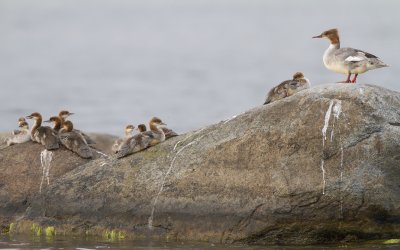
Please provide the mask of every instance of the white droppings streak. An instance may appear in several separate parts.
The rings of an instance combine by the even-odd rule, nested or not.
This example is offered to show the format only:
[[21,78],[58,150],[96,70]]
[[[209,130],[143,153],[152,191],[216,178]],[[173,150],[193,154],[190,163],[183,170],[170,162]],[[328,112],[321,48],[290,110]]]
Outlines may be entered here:
[[329,123],[330,118],[332,110],[333,103],[333,99],[332,101],[331,99],[330,104],[327,111],[325,115],[324,125],[322,129],[323,141],[323,147],[325,144],[326,138],[326,134]]
[[324,166],[324,160],[321,160],[321,167],[322,173],[323,185],[323,189],[322,193],[325,194],[325,184],[326,186],[325,174],[326,172]]
[[46,149],[42,151],[40,155],[42,170],[42,175],[39,192],[41,193],[42,189],[43,183],[45,179],[46,178],[48,186],[50,183],[49,173],[50,171],[51,163],[53,155],[53,152],[49,151]]
[[334,132],[335,122],[339,119],[341,112],[342,107],[341,104],[341,100],[336,100],[336,102],[332,109],[334,119],[333,121],[331,133],[331,143],[333,140]]
[[169,168],[164,176],[162,180],[160,189],[155,198],[152,209],[151,214],[148,220],[148,228],[151,229],[153,228],[153,221],[155,208],[159,197],[163,191],[166,179],[169,174],[173,168],[177,157],[184,149],[193,144],[197,142],[206,135],[203,135],[201,136],[195,140],[187,144],[177,151],[170,164]]

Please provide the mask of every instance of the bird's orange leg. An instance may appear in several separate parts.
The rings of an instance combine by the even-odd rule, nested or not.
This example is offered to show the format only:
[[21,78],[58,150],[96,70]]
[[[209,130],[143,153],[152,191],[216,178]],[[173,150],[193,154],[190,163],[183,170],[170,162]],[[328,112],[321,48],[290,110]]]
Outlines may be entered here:
[[346,81],[341,81],[337,83],[349,83],[353,82],[350,80],[351,74],[352,73],[348,73],[348,77],[347,77]]
[[355,74],[353,80],[352,79],[351,83],[356,83],[357,78],[358,74]]

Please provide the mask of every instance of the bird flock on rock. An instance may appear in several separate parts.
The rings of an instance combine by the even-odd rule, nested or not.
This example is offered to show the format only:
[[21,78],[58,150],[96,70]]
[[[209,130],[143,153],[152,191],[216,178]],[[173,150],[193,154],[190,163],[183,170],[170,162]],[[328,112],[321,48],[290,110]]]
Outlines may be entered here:
[[[19,129],[12,132],[12,136],[6,140],[8,146],[15,144],[33,141],[42,144],[48,150],[56,150],[62,146],[74,152],[83,158],[93,158],[91,147],[95,142],[86,134],[79,130],[75,129],[73,123],[66,119],[73,114],[68,111],[61,111],[57,116],[53,116],[44,122],[51,123],[54,127],[42,126],[42,117],[40,113],[35,112],[25,117],[28,119],[34,119],[33,129],[29,130],[29,125],[23,116],[17,120]],[[340,45],[339,33],[337,29],[330,29],[312,38],[324,38],[329,40],[330,44],[328,48],[323,55],[323,63],[326,68],[334,72],[348,75],[347,79],[340,83],[356,83],[358,75],[370,70],[389,66],[381,61],[377,56],[361,50],[352,48],[341,48]],[[124,130],[124,137],[117,139],[111,147],[117,158],[121,158],[156,145],[169,138],[179,135],[172,130],[167,128],[165,123],[157,117],[153,117],[149,122],[149,129],[148,131],[145,124],[139,124],[136,129],[132,124],[127,125]],[[292,79],[284,81],[271,89],[268,93],[264,104],[268,104],[293,95],[305,89],[310,88],[310,82],[301,71],[294,74]],[[352,80],[350,75],[354,75]]]

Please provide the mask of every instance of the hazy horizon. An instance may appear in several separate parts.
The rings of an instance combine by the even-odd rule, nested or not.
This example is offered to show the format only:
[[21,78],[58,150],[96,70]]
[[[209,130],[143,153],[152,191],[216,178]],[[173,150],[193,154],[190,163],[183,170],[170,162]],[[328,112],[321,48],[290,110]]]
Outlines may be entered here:
[[284,80],[291,78],[294,72],[301,71],[316,85],[344,80],[346,76],[330,72],[323,66],[322,56],[329,43],[324,40],[310,39],[325,30],[334,27],[339,28],[342,46],[359,48],[378,56],[391,67],[370,71],[359,76],[358,83],[376,84],[396,91],[400,90],[395,74],[398,70],[397,59],[400,36],[397,31],[400,17],[397,13],[400,2],[394,0],[366,2],[361,0],[328,2],[314,0],[304,1],[185,1],[181,0],[157,1],[27,1],[0,0],[0,66],[1,132],[11,131],[16,128],[18,118],[39,110],[46,119],[64,109],[76,113],[71,119],[77,128],[90,132],[100,132],[121,135],[126,124],[146,123],[153,116],[159,116],[173,129],[181,133],[220,121],[262,104],[269,89]]

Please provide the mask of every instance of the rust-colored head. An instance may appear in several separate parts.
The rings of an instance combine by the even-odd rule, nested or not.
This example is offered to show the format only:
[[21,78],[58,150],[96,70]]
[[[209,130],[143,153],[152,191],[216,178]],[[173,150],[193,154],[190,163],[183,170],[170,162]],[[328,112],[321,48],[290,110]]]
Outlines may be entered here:
[[63,131],[70,132],[73,130],[73,124],[72,122],[68,120],[67,122],[66,120],[63,124],[63,128],[65,130]]
[[293,80],[303,79],[304,78],[304,74],[301,72],[296,72],[293,76]]
[[50,116],[50,119],[43,122],[48,122],[61,123],[61,119],[60,118],[56,116],[52,116],[51,118]]
[[64,119],[70,116],[71,115],[75,114],[73,113],[72,113],[66,110],[63,110],[59,112],[59,117],[63,119]]
[[25,117],[28,119],[40,120],[39,119],[41,120],[42,118],[41,114],[37,112],[35,112],[30,115]]
[[330,29],[321,33],[320,35],[312,37],[315,38],[326,38],[330,40],[331,44],[338,44],[340,42],[339,37],[338,29],[334,28],[335,29]]
[[152,124],[161,125],[165,125],[167,124],[163,123],[161,119],[157,117],[153,117],[150,121],[149,123]]
[[139,124],[138,127],[139,132],[146,132],[147,130],[146,125],[144,124]]

